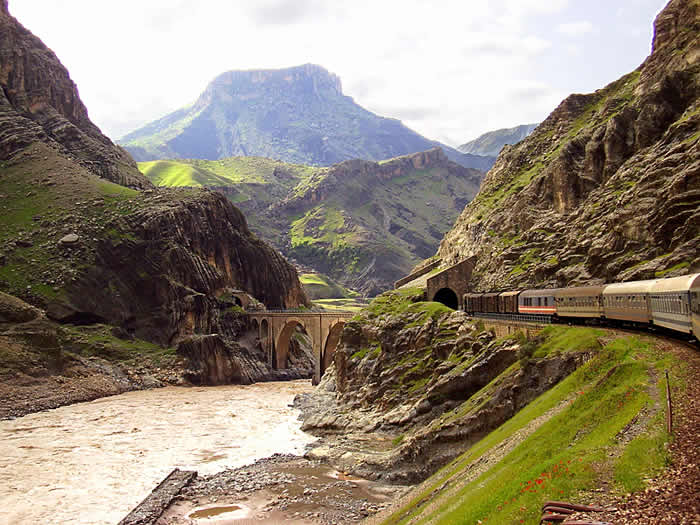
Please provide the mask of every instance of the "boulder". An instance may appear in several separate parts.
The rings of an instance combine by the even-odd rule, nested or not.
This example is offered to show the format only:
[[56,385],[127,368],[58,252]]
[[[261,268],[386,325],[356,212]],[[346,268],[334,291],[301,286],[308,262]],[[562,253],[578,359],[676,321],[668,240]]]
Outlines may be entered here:
[[77,234],[73,233],[71,233],[66,235],[59,240],[59,244],[65,246],[73,246],[77,244],[79,242],[80,238]]

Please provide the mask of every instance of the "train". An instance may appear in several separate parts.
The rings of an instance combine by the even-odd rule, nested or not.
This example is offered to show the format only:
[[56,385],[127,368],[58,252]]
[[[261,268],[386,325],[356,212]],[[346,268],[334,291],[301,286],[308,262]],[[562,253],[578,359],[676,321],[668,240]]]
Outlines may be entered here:
[[515,315],[524,320],[558,322],[588,322],[603,323],[607,321],[659,327],[700,339],[700,272],[678,277],[589,286],[548,289],[532,289],[501,292],[467,293],[463,295],[463,310],[469,314],[479,314],[503,316]]

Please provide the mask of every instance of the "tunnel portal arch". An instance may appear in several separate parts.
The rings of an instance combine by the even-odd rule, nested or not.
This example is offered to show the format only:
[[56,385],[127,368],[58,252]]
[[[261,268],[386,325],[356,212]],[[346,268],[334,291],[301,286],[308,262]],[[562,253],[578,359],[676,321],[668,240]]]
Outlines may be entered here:
[[445,287],[437,291],[434,296],[433,301],[442,303],[446,306],[455,310],[459,308],[459,300],[457,294],[450,288]]

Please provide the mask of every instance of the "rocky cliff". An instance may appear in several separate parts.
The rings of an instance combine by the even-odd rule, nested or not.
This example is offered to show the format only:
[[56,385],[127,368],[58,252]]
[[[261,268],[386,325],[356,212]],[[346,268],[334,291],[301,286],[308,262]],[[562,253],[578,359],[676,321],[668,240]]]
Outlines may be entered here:
[[[344,326],[333,365],[315,392],[296,401],[302,412],[305,430],[325,437],[338,446],[329,449],[324,443],[309,453],[312,457],[329,459],[340,468],[368,478],[403,483],[415,483],[430,475],[509,419],[536,397],[554,386],[587,361],[599,344],[594,339],[582,338],[576,347],[566,350],[558,343],[559,329],[548,329],[541,337],[528,341],[522,333],[509,338],[497,339],[478,322],[437,303],[414,302],[422,297],[422,291],[409,289],[390,292],[379,297],[354,320]],[[548,339],[550,350],[536,351]]]
[[140,174],[132,158],[121,148],[113,144],[89,119],[87,110],[79,98],[78,91],[67,72],[53,52],[9,14],[6,0],[0,6],[0,113],[0,160],[5,160],[28,145],[39,140],[51,144],[53,148],[66,154],[96,175],[106,179],[126,186],[142,188],[152,185]]
[[672,0],[656,19],[652,53],[636,71],[589,95],[570,95],[523,143],[505,148],[485,180],[478,196],[469,204],[442,242],[438,253],[446,263],[453,263],[475,254],[478,258],[474,282],[475,289],[498,289],[534,285],[564,285],[670,276],[698,269],[700,262],[700,107],[699,99],[700,41],[700,7],[697,1]]
[[177,111],[123,137],[120,141],[139,161],[190,158],[215,160],[233,156],[261,156],[290,162],[324,166],[355,158],[380,160],[426,150],[438,145],[444,148],[452,160],[465,166],[486,171],[493,163],[493,158],[466,154],[429,140],[406,127],[398,120],[378,116],[357,105],[350,97],[343,95],[340,79],[320,66],[308,64],[301,66],[277,70],[234,71],[223,73],[210,83],[194,105]]
[[[262,357],[234,343],[247,329],[232,295],[234,290],[246,292],[271,307],[295,307],[309,304],[295,270],[284,258],[250,232],[243,214],[220,194],[202,190],[153,190],[127,153],[111,144],[91,123],[67,72],[49,50],[8,15],[5,3],[0,16],[0,48],[4,103],[0,104],[0,149],[3,153],[0,182],[0,289],[40,309],[50,331],[103,327],[98,339],[109,338],[108,358],[127,353],[133,360],[150,351],[172,353],[184,341],[189,366],[207,382],[205,351],[211,347],[204,336],[215,333],[233,361],[215,380],[246,381],[283,377],[270,371]],[[0,341],[0,367],[21,383],[32,353],[44,354],[40,341],[26,351],[9,339]],[[87,348],[67,349],[60,345],[48,345],[78,356],[95,351],[88,340]],[[42,365],[28,381],[46,377],[46,368]],[[89,398],[92,394],[84,392],[65,399]],[[99,393],[116,392],[111,387],[99,388]],[[246,364],[243,371],[233,366],[233,362]],[[131,389],[147,383],[127,382]],[[10,330],[20,337],[24,327]],[[48,371],[62,373],[62,365]]]

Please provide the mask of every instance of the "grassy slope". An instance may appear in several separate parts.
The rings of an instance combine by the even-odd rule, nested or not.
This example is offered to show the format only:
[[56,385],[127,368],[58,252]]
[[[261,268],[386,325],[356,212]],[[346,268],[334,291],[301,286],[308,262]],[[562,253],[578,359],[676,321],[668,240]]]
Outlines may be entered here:
[[298,197],[325,182],[328,169],[289,164],[258,157],[234,157],[217,161],[194,160],[146,162],[138,164],[143,173],[158,186],[226,186],[230,188],[229,196],[246,214],[254,231],[288,255],[337,279],[348,281],[378,260],[383,267],[383,279],[389,282],[408,271],[417,262],[433,253],[443,233],[451,227],[463,204],[455,200],[455,195],[467,198],[475,191],[466,181],[451,175],[443,168],[417,170],[384,183],[378,183],[370,177],[336,181],[335,191],[321,202],[303,204],[300,212],[298,207],[281,207],[270,213],[267,207],[288,197]]
[[[57,250],[57,244],[61,237],[73,231],[71,224],[88,224],[91,230],[96,232],[107,228],[109,214],[114,213],[120,204],[135,196],[138,192],[95,177],[44,145],[38,144],[28,149],[24,157],[17,163],[5,163],[0,166],[0,186],[2,221],[0,232],[0,247],[6,258],[5,264],[0,265],[0,289],[17,296],[26,297],[28,293],[43,300],[55,298],[62,291],[55,281],[58,274],[70,277],[80,269],[64,258]],[[80,264],[90,264],[89,257]]]
[[235,187],[243,196],[237,200],[240,202],[251,199],[269,204],[315,173],[319,169],[307,166],[291,164],[260,157],[233,157],[214,161],[194,159],[171,161],[165,160],[137,163],[141,172],[158,186],[180,187],[184,186],[225,187]]
[[343,287],[326,276],[316,273],[300,274],[300,280],[307,294],[312,300],[321,299],[342,299],[359,296],[357,293]]
[[[623,493],[643,488],[643,481],[668,462],[665,445],[668,441],[661,407],[665,393],[661,379],[663,368],[672,368],[676,388],[682,388],[683,368],[670,355],[654,347],[653,340],[639,337],[623,337],[606,343],[594,358],[561,383],[532,402],[515,416],[422,484],[391,513],[385,516],[384,523],[527,523],[538,523],[543,500],[595,501],[596,495],[590,491],[605,482],[615,491]],[[535,358],[561,351],[572,351],[596,345],[602,333],[586,328],[552,327],[545,332],[546,342],[534,351]],[[502,457],[498,457],[498,448],[546,413],[552,416]],[[639,414],[639,433],[633,433],[630,441],[624,438],[627,426],[633,427]],[[478,470],[480,463],[490,467],[482,472]],[[481,398],[489,386],[473,397]],[[470,479],[473,470],[480,474]]]

